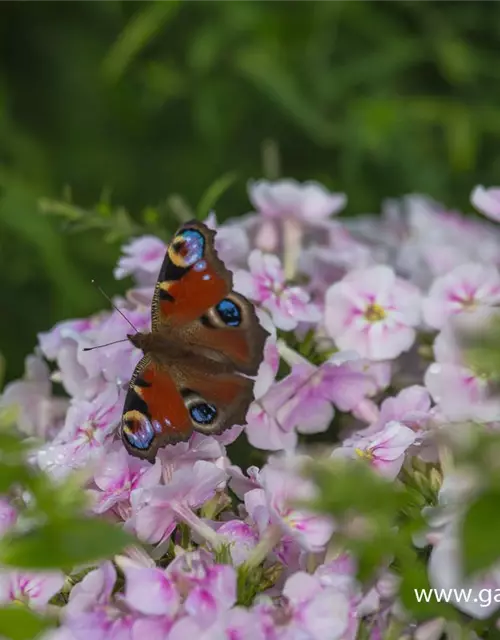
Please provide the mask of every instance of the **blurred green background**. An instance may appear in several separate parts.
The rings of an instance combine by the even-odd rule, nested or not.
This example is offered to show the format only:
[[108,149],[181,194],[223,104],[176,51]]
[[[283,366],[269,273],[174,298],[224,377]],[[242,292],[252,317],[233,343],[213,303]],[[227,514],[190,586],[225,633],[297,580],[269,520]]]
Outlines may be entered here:
[[[470,189],[476,184],[498,184],[500,177],[500,68],[498,61],[500,2],[282,2],[246,0],[231,2],[1,2],[0,10],[0,350],[6,360],[6,380],[21,374],[24,356],[33,349],[37,334],[62,318],[86,315],[107,305],[89,283],[94,276],[111,295],[127,286],[113,281],[112,270],[122,239],[146,223],[166,232],[174,226],[172,194],[181,194],[190,206],[204,208],[227,185],[216,206],[220,220],[249,211],[245,182],[274,170],[264,166],[262,149],[270,139],[280,149],[282,175],[323,181],[330,188],[349,193],[348,213],[378,211],[382,198],[422,191],[454,207],[467,208]],[[39,202],[43,199],[61,200],[70,198],[78,208]],[[56,208],[62,216],[47,215]]]

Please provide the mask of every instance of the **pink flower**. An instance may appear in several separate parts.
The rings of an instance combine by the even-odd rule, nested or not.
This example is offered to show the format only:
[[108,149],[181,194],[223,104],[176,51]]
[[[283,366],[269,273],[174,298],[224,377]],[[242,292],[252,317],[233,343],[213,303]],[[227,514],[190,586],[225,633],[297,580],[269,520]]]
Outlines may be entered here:
[[180,608],[180,597],[174,584],[167,576],[163,570],[155,568],[143,568],[123,567],[126,578],[125,593],[124,600],[130,608],[144,615],[162,615],[173,617]]
[[415,339],[415,329],[420,319],[420,294],[416,287],[396,277],[392,269],[385,266],[378,266],[370,269],[351,272],[338,283],[334,284],[326,293],[326,303],[325,322],[327,331],[340,349],[355,350],[362,356],[374,360],[396,359],[402,352],[409,350]]
[[270,218],[295,218],[307,223],[318,222],[327,219],[345,206],[346,200],[345,194],[337,194],[328,192],[321,184],[314,182],[299,183],[291,179],[286,179],[273,182],[262,180],[249,183],[249,197],[256,210],[264,216]]
[[489,381],[483,377],[477,375],[464,363],[462,354],[456,342],[452,326],[441,330],[434,343],[434,353],[437,361],[429,366],[424,377],[425,385],[444,416],[451,421],[464,421],[469,420],[481,422],[493,422],[500,419],[500,400],[496,395],[492,395]]
[[229,267],[245,263],[250,251],[250,246],[247,234],[238,220],[227,222],[222,225],[218,225],[215,213],[211,212],[205,221],[205,223],[209,228],[217,231],[215,238],[215,248],[220,259]]
[[361,432],[360,435],[374,434],[384,428],[386,424],[392,421],[396,421],[411,429],[415,432],[422,431],[426,426],[431,416],[431,399],[428,391],[424,387],[417,385],[413,385],[402,390],[397,396],[387,398],[382,402],[379,414],[375,422],[367,429]]
[[256,614],[242,607],[235,607],[226,611],[220,613],[214,623],[209,626],[203,625],[200,621],[190,617],[185,617],[178,620],[172,629],[167,640],[185,640],[188,638],[195,638],[201,640],[267,640],[260,619]]
[[220,615],[231,608],[236,603],[236,572],[232,566],[215,564],[212,557],[205,551],[200,549],[194,552],[185,552],[175,558],[167,568],[166,573],[184,599],[184,611],[202,627],[206,628],[213,624]]
[[57,571],[51,572],[30,573],[12,572],[6,572],[4,571],[0,573],[0,604],[8,604],[12,602],[22,602],[35,609],[41,609],[45,608],[51,598],[63,587],[65,579],[63,574]]
[[154,285],[166,252],[166,245],[158,238],[154,236],[144,236],[135,239],[122,247],[124,255],[119,259],[118,266],[115,268],[114,273],[116,279],[122,279],[129,275],[133,275],[136,280],[141,284],[147,284]]
[[[256,489],[249,493],[259,492],[264,499],[270,523],[276,525],[281,528],[283,534],[291,536],[303,550],[315,552],[323,549],[328,542],[334,530],[334,526],[330,518],[309,512],[305,508],[296,506],[296,502],[313,499],[315,495],[315,490],[311,482],[299,475],[298,468],[307,458],[295,457],[292,462],[285,464],[277,463],[267,464],[259,474],[263,489]],[[251,496],[247,494],[245,498],[246,503]]]
[[497,306],[500,302],[500,274],[496,268],[475,263],[468,263],[457,267],[446,275],[439,278],[433,283],[428,296],[423,303],[423,313],[425,321],[431,326],[438,329],[442,328],[450,317],[457,314],[473,311],[482,306]]
[[235,289],[252,300],[260,304],[271,314],[274,324],[279,328],[285,330],[291,330],[296,328],[299,322],[317,322],[320,318],[320,311],[310,300],[309,294],[302,288],[297,286],[290,287],[286,284],[285,277],[279,258],[274,255],[264,254],[258,250],[253,250],[248,259],[250,272],[239,270],[234,273],[234,285]]
[[282,450],[293,450],[297,442],[297,435],[294,424],[287,414],[286,409],[286,404],[296,390],[299,385],[297,378],[288,377],[276,383],[261,397],[251,404],[246,416],[247,424],[245,429],[249,441],[252,446],[271,451]]
[[500,188],[494,187],[486,188],[482,186],[476,186],[471,195],[471,202],[474,207],[489,218],[497,222],[500,222]]
[[122,606],[118,607],[113,598],[113,591],[116,580],[116,572],[111,562],[105,562],[103,565],[87,574],[80,583],[76,584],[71,591],[69,601],[62,614],[65,629],[69,632],[69,638],[63,636],[63,640],[86,640],[90,637],[94,640],[131,640],[131,633],[138,618]]
[[[79,348],[77,355],[78,363],[84,367],[88,377],[114,383],[120,386],[129,380],[141,356],[141,352],[128,341],[128,340],[102,348],[86,352]],[[97,329],[87,332],[84,338],[84,346],[89,347],[100,345],[105,345],[116,340],[125,339],[127,334],[131,332],[131,327],[123,317],[115,310],[103,319]],[[133,325],[140,331],[146,331],[150,329],[150,307],[130,309],[119,304],[118,306]]]
[[247,560],[251,552],[255,547],[258,541],[258,536],[255,530],[248,524],[240,520],[231,520],[222,524],[217,530],[218,535],[222,537],[229,546],[229,551],[231,555],[233,566],[237,567]]
[[333,450],[332,457],[349,457],[354,458],[358,456],[366,461],[381,473],[391,478],[396,478],[403,464],[406,450],[415,442],[416,435],[411,429],[396,421],[391,421],[381,430],[371,437],[362,437],[357,440],[352,439],[347,446]]
[[293,640],[297,638],[308,638],[316,640],[340,640],[348,629],[350,608],[347,596],[333,588],[322,587],[318,579],[304,572],[297,572],[286,581],[283,590],[283,597],[279,603],[273,606],[264,602],[255,606],[255,610],[263,617],[269,630],[268,637],[279,640]]
[[376,390],[375,382],[364,371],[364,362],[354,353],[337,353],[318,368],[297,354],[293,354],[295,362],[291,374],[281,381],[275,384],[251,406],[247,416],[246,432],[250,442],[254,446],[270,450],[289,449],[294,447],[297,439],[295,429],[301,433],[318,433],[326,430],[333,419],[334,413],[333,405],[344,411],[353,410],[365,396]]
[[48,367],[42,359],[36,356],[27,356],[25,364],[25,379],[12,382],[6,386],[0,398],[0,409],[8,407],[17,407],[16,422],[18,429],[28,436],[34,436],[45,438],[54,432],[64,416],[67,408],[67,400],[53,397],[51,391],[52,386]]
[[52,374],[51,378],[60,382],[69,395],[88,399],[92,399],[98,391],[100,383],[99,377],[90,377],[84,366],[78,360],[80,346],[88,332],[94,331],[99,325],[102,319],[95,317],[84,320],[75,320],[58,323],[50,332],[38,334],[39,342],[41,351],[47,359],[56,361],[58,370]]
[[99,567],[93,570],[86,575],[81,582],[77,583],[71,591],[68,604],[65,609],[65,616],[74,616],[80,613],[86,612],[100,606],[106,606],[110,601],[116,580],[116,572],[111,562],[105,562]]
[[128,501],[131,493],[134,489],[152,487],[159,484],[162,472],[159,460],[153,465],[149,463],[130,456],[121,443],[117,443],[106,455],[94,475],[94,482],[97,488],[88,491],[94,498],[95,503],[93,509],[97,513],[104,513],[110,509],[119,502]]
[[57,475],[64,475],[75,469],[86,465],[89,461],[98,459],[104,452],[104,445],[109,442],[120,419],[123,406],[118,389],[113,385],[108,385],[102,394],[92,402],[82,400],[74,401],[71,405],[66,417],[66,422],[64,428],[53,442],[48,443],[37,452],[37,462],[41,468]]
[[131,523],[142,540],[153,543],[166,540],[175,528],[178,519],[185,521],[190,519],[192,514],[191,509],[200,507],[215,494],[216,489],[226,480],[226,474],[214,464],[198,459],[191,468],[183,468],[175,470],[168,484],[148,489],[136,489],[132,492],[131,499],[134,514]]

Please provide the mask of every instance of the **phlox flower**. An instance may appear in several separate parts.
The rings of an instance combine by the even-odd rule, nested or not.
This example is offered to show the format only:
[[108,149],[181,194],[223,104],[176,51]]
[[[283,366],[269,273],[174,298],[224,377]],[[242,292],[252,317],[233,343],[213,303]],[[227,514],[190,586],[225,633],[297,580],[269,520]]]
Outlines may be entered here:
[[191,509],[200,507],[215,494],[216,489],[226,481],[226,473],[211,462],[198,459],[191,468],[187,467],[176,469],[166,485],[146,489],[142,488],[135,489],[131,494],[132,516],[129,526],[135,530],[137,534],[142,540],[152,543],[160,542],[166,540],[175,528],[178,520],[187,521],[191,526],[195,526],[194,519]]
[[327,333],[334,339],[339,349],[355,350],[363,357],[373,360],[383,360],[396,358],[403,352],[409,350],[415,339],[416,333],[415,328],[420,322],[420,293],[416,287],[396,277],[394,271],[386,266],[378,266],[370,269],[354,271],[329,288],[326,294],[325,324]]
[[418,385],[413,385],[401,390],[397,396],[386,398],[381,405],[376,420],[366,429],[357,434],[361,436],[366,436],[376,433],[384,428],[386,424],[392,421],[396,421],[418,433],[424,430],[431,417],[431,398],[429,392],[425,387]]
[[15,381],[7,384],[0,398],[0,409],[14,406],[17,410],[16,422],[18,429],[28,436],[36,436],[44,439],[54,434],[55,429],[59,426],[66,412],[68,403],[65,399],[52,397],[52,386],[48,367],[41,357],[33,355],[26,358],[24,379]]
[[62,611],[63,628],[67,631],[68,636],[63,635],[63,639],[86,640],[90,637],[94,640],[128,640],[133,637],[132,633],[134,625],[140,618],[134,613],[129,611],[127,607],[119,606],[113,597],[113,592],[116,580],[116,571],[112,563],[108,561],[86,575],[81,582],[75,585],[71,591],[68,603]]
[[242,607],[234,607],[226,611],[221,612],[210,626],[204,624],[192,617],[185,617],[178,620],[173,627],[168,637],[168,640],[185,640],[188,638],[195,638],[201,640],[267,640],[260,618],[257,614]]
[[86,465],[91,460],[95,461],[105,453],[105,444],[110,442],[121,417],[122,407],[122,398],[116,386],[108,384],[101,395],[92,402],[84,400],[73,400],[67,413],[64,427],[53,441],[46,444],[37,451],[36,458],[37,462],[41,468],[59,476],[67,474],[72,470]]
[[416,441],[416,434],[411,429],[396,421],[391,421],[381,430],[371,436],[350,439],[348,444],[334,450],[331,457],[339,457],[362,458],[381,473],[391,478],[396,478],[403,464],[406,450]]
[[398,273],[424,288],[428,288],[436,277],[444,275],[459,265],[471,262],[479,262],[485,264],[499,264],[500,257],[499,230],[488,223],[448,210],[442,205],[420,195],[410,195],[398,201],[392,200],[385,203],[382,216],[353,218],[345,221],[346,226],[352,231],[353,235],[373,247],[373,252],[377,254],[377,261],[393,265]]
[[259,304],[271,314],[273,322],[278,329],[291,330],[296,328],[299,322],[317,322],[321,316],[320,312],[316,305],[311,302],[309,294],[301,287],[287,285],[281,263],[277,256],[263,253],[255,249],[250,255],[248,261],[250,271],[239,270],[234,273],[234,289]]
[[238,567],[249,558],[251,552],[255,547],[259,539],[258,533],[251,525],[241,520],[235,519],[223,523],[217,530],[217,534],[228,544],[233,566]]
[[5,605],[14,602],[22,602],[35,609],[44,609],[52,597],[63,587],[65,580],[64,575],[58,571],[33,573],[35,572],[0,571],[0,603]]
[[[141,352],[132,345],[129,340],[115,344],[111,344],[103,348],[85,352],[80,348],[77,353],[78,363],[83,366],[89,378],[99,378],[104,381],[122,385],[129,380],[141,356]],[[107,344],[116,340],[124,339],[132,330],[127,321],[117,311],[113,311],[103,318],[98,328],[86,333],[81,342],[86,347]],[[143,307],[132,309],[119,305],[125,315],[139,331],[146,331],[150,329],[150,308]]]
[[[245,496],[245,502],[247,508],[253,493],[257,498],[263,499],[270,523],[280,528],[283,534],[291,537],[303,550],[313,552],[322,550],[330,539],[335,526],[329,517],[310,512],[304,507],[299,507],[294,503],[315,499],[315,489],[312,483],[300,475],[299,465],[306,462],[307,457],[294,457],[290,462],[285,463],[276,461],[265,465],[261,471],[259,477],[263,488],[254,490]],[[261,520],[266,516],[262,508],[260,514],[254,510],[254,519]],[[258,502],[254,499],[254,505]],[[262,492],[257,494],[253,492]]]
[[143,568],[128,566],[124,566],[123,571],[126,577],[124,600],[130,608],[144,615],[162,615],[173,617],[178,612],[181,602],[180,596],[174,583],[166,574],[164,570],[157,568]]
[[296,431],[303,433],[318,433],[326,430],[334,417],[334,405],[344,412],[354,409],[364,398],[376,389],[375,381],[364,371],[364,362],[354,352],[342,352],[336,354],[317,368],[298,354],[293,353],[294,362],[290,375],[275,384],[251,406],[247,415],[246,432],[251,445],[268,450],[291,449],[295,447],[297,440]]
[[160,461],[156,460],[154,465],[129,455],[120,442],[108,450],[100,465],[94,473],[93,480],[96,489],[91,489],[87,492],[95,499],[93,509],[95,513],[103,513],[109,510],[117,503],[129,500],[131,492],[136,489],[157,486],[160,481],[162,471]]
[[345,206],[346,200],[345,194],[330,193],[323,185],[312,181],[301,183],[291,179],[285,179],[272,182],[261,180],[249,183],[249,196],[250,200],[260,214],[266,218],[277,219],[291,217],[307,223],[311,223],[327,219],[333,214],[337,213]]
[[323,244],[313,243],[302,251],[299,260],[299,270],[310,278],[308,289],[322,296],[332,283],[339,281],[350,271],[356,269],[363,269],[376,264],[370,248],[365,244],[355,239],[341,222],[334,222],[325,235],[327,242]]
[[490,306],[497,306],[500,302],[500,274],[494,266],[488,266],[476,263],[468,263],[459,266],[447,274],[435,280],[427,297],[423,302],[423,315],[426,322],[433,328],[441,329],[446,323],[450,317],[459,314],[474,311],[479,307]]
[[211,212],[205,221],[205,223],[209,228],[217,231],[215,238],[215,248],[219,257],[229,269],[246,262],[250,249],[249,239],[242,225],[236,220],[232,223],[227,221],[222,225],[218,225],[215,213]]
[[471,195],[471,202],[476,209],[495,222],[500,222],[500,188],[494,187],[486,188],[482,186],[476,186]]
[[98,393],[101,381],[101,376],[90,376],[83,365],[79,361],[79,356],[83,353],[80,348],[87,334],[96,330],[102,321],[101,317],[96,316],[88,319],[81,319],[62,322],[56,325],[49,331],[38,335],[39,345],[42,354],[49,360],[55,361],[57,365],[57,370],[51,377],[61,383],[67,393],[72,396],[91,400]]
[[449,326],[443,329],[434,341],[434,352],[436,361],[429,366],[424,377],[425,385],[444,417],[452,421],[464,421],[493,422],[500,419],[500,400],[497,396],[492,395],[489,381],[482,376],[475,373],[464,361],[464,357],[456,341],[453,327]]
[[211,555],[203,549],[191,552],[183,552],[174,559],[166,569],[166,576],[176,588],[182,599],[182,605],[184,613],[204,629],[210,627],[219,617],[232,608],[236,601],[236,592],[237,578],[233,566],[216,564]]
[[278,603],[273,604],[263,599],[253,608],[262,617],[267,633],[267,637],[277,640],[294,640],[298,638],[309,638],[313,640],[339,640],[344,637],[349,625],[349,614],[350,608],[347,596],[342,592],[330,587],[322,587],[318,579],[304,572],[297,572],[286,580],[283,590],[283,596]]
[[122,247],[123,256],[119,260],[118,264],[114,271],[114,275],[117,280],[122,279],[131,274],[139,284],[154,286],[159,271],[166,252],[166,244],[158,238],[154,236],[146,235],[132,240],[127,244]]

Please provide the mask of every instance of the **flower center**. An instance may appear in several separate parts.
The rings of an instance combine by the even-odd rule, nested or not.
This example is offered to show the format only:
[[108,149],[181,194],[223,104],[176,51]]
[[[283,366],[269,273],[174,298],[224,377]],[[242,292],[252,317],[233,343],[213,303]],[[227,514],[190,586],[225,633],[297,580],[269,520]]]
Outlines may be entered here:
[[375,303],[368,305],[365,311],[364,316],[369,322],[373,323],[381,321],[385,319],[387,315],[383,307],[378,304]]
[[468,296],[470,297],[461,300],[462,308],[463,306],[464,311],[472,311],[476,309],[477,307],[477,302],[473,296]]
[[372,451],[368,449],[364,450],[359,448],[355,448],[355,453],[361,458],[369,461],[373,460],[373,455]]

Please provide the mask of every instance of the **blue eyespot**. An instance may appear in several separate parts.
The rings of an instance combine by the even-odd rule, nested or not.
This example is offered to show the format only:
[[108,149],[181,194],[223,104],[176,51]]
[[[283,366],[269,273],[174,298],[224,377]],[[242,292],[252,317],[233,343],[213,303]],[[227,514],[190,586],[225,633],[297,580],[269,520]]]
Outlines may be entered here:
[[135,414],[129,417],[126,413],[124,417],[122,430],[124,436],[131,446],[137,449],[146,450],[150,447],[155,435],[153,426],[150,421],[146,416],[131,411],[129,414]]
[[190,414],[194,421],[200,424],[209,424],[213,422],[217,415],[217,411],[215,407],[207,403],[202,402],[191,407],[190,410]]
[[205,243],[203,235],[197,230],[188,229],[182,232],[179,237],[185,240],[184,246],[182,249],[182,256],[186,266],[190,266],[202,259],[204,252],[204,245]]
[[232,301],[228,299],[223,299],[220,303],[216,305],[216,310],[222,320],[227,326],[236,327],[241,324],[241,312],[238,306]]

